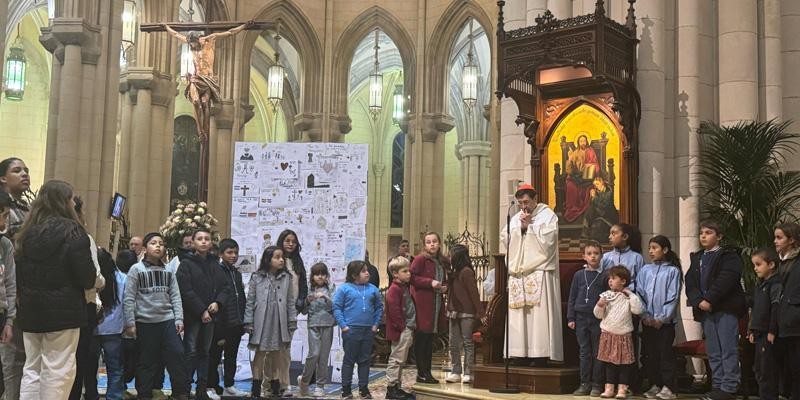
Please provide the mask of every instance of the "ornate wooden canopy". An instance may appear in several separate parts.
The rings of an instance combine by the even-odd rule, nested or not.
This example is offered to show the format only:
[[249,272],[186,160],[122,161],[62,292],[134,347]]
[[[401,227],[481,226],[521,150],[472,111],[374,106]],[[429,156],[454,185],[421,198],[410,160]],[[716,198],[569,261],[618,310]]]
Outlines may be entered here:
[[542,162],[546,152],[545,148],[558,122],[578,103],[588,103],[608,116],[620,130],[622,144],[621,155],[620,188],[628,188],[620,203],[620,218],[628,222],[637,223],[636,199],[638,170],[637,143],[637,132],[641,114],[641,102],[636,86],[636,28],[634,0],[630,0],[625,24],[621,24],[607,17],[603,0],[597,0],[594,13],[559,20],[548,10],[537,17],[535,25],[509,31],[504,30],[503,8],[506,1],[497,1],[499,8],[497,34],[498,58],[497,97],[511,97],[518,104],[519,114],[515,123],[524,126],[524,133],[531,148],[532,181],[536,187],[548,187],[546,166]]

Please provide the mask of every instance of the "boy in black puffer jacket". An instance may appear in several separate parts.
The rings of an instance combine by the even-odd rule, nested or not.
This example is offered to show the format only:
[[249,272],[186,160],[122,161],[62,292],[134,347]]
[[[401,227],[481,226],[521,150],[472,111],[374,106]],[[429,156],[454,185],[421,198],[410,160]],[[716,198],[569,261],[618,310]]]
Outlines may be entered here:
[[742,269],[742,262],[736,249],[720,247],[720,242],[723,236],[720,226],[714,221],[703,221],[700,225],[700,243],[704,250],[691,254],[691,265],[685,276],[685,288],[688,305],[692,307],[695,320],[702,323],[709,363],[714,372],[711,392],[703,397],[712,400],[734,400],[741,377],[738,348],[738,321],[745,311],[745,296],[740,284]]
[[180,289],[184,312],[185,327],[184,344],[185,355],[190,377],[196,370],[197,376],[196,399],[201,400],[208,400],[207,387],[207,378],[209,366],[209,353],[214,334],[215,322],[221,309],[226,306],[231,297],[231,290],[230,280],[218,265],[218,259],[209,253],[211,246],[211,235],[209,230],[200,228],[193,234],[194,252],[188,257],[181,261],[177,273],[177,278]]
[[[216,390],[217,394],[227,397],[242,397],[250,394],[240,391],[234,387],[234,381],[236,370],[236,361],[240,341],[244,332],[243,325],[243,320],[246,303],[245,293],[243,284],[242,275],[235,266],[238,257],[239,247],[235,240],[227,238],[221,241],[219,245],[219,254],[220,258],[219,267],[225,274],[232,289],[231,296],[224,309],[220,312],[220,316],[216,323],[214,339],[210,350],[209,377],[209,383]],[[224,353],[224,389],[219,387],[219,379],[218,366]]]

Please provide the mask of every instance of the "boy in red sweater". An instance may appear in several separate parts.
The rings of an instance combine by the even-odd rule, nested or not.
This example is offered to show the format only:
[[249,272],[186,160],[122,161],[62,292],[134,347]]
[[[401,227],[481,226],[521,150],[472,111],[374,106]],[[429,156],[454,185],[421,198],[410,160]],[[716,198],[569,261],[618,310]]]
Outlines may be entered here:
[[386,293],[386,337],[392,344],[386,374],[389,382],[387,390],[386,399],[413,399],[413,395],[401,389],[400,380],[401,368],[407,357],[410,348],[413,342],[413,336],[416,325],[416,311],[413,299],[409,290],[409,284],[411,277],[408,258],[399,256],[390,260],[389,267],[393,280]]

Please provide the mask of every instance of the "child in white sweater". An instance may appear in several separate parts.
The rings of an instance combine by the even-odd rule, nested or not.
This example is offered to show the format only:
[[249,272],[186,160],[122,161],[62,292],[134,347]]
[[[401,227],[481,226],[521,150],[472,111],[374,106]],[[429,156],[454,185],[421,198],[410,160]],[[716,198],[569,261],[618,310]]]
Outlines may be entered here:
[[[609,290],[602,293],[594,309],[594,315],[602,320],[600,324],[601,332],[599,347],[598,359],[605,364],[606,378],[605,391],[601,394],[601,398],[608,398],[625,399],[628,386],[630,382],[631,367],[635,362],[633,342],[631,333],[633,329],[632,315],[640,315],[643,309],[640,298],[630,290],[626,288],[632,278],[626,266],[616,266],[607,270]],[[616,396],[614,396],[614,387],[618,383]]]

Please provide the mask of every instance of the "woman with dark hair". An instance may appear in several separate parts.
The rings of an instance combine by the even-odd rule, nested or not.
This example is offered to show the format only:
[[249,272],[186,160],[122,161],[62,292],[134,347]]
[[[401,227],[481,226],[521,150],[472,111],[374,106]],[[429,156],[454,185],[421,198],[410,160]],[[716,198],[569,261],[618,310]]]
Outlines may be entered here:
[[[0,161],[0,188],[10,195],[11,203],[4,235],[13,243],[16,234],[22,226],[30,209],[29,203],[33,196],[30,187],[30,177],[28,168],[22,160],[14,156]],[[6,390],[6,398],[13,399],[19,399],[20,384],[25,357],[22,332],[12,318],[7,319],[3,336],[7,337],[7,340],[0,341],[0,357],[2,361],[2,368],[3,378]],[[14,291],[14,301],[17,298]]]
[[27,357],[23,371],[21,398],[66,399],[75,376],[75,356],[81,327],[87,326],[86,309],[84,290],[94,288],[96,274],[91,256],[89,238],[74,210],[73,189],[70,184],[57,180],[51,180],[44,184],[32,204],[30,214],[16,237],[18,298],[18,323],[22,331],[25,350]]
[[[308,282],[307,275],[303,260],[300,253],[302,249],[298,236],[294,231],[287,229],[279,234],[277,241],[277,245],[283,252],[283,256],[285,260],[285,268],[293,278],[292,283],[292,297],[295,298],[295,307],[298,314],[302,314],[306,312],[305,307],[305,300],[308,294]],[[290,348],[281,349],[281,352],[284,362],[279,364],[280,367],[286,366],[286,368],[278,370],[278,374],[281,382],[281,389],[286,390],[290,379],[288,366],[291,364],[291,355]]]

